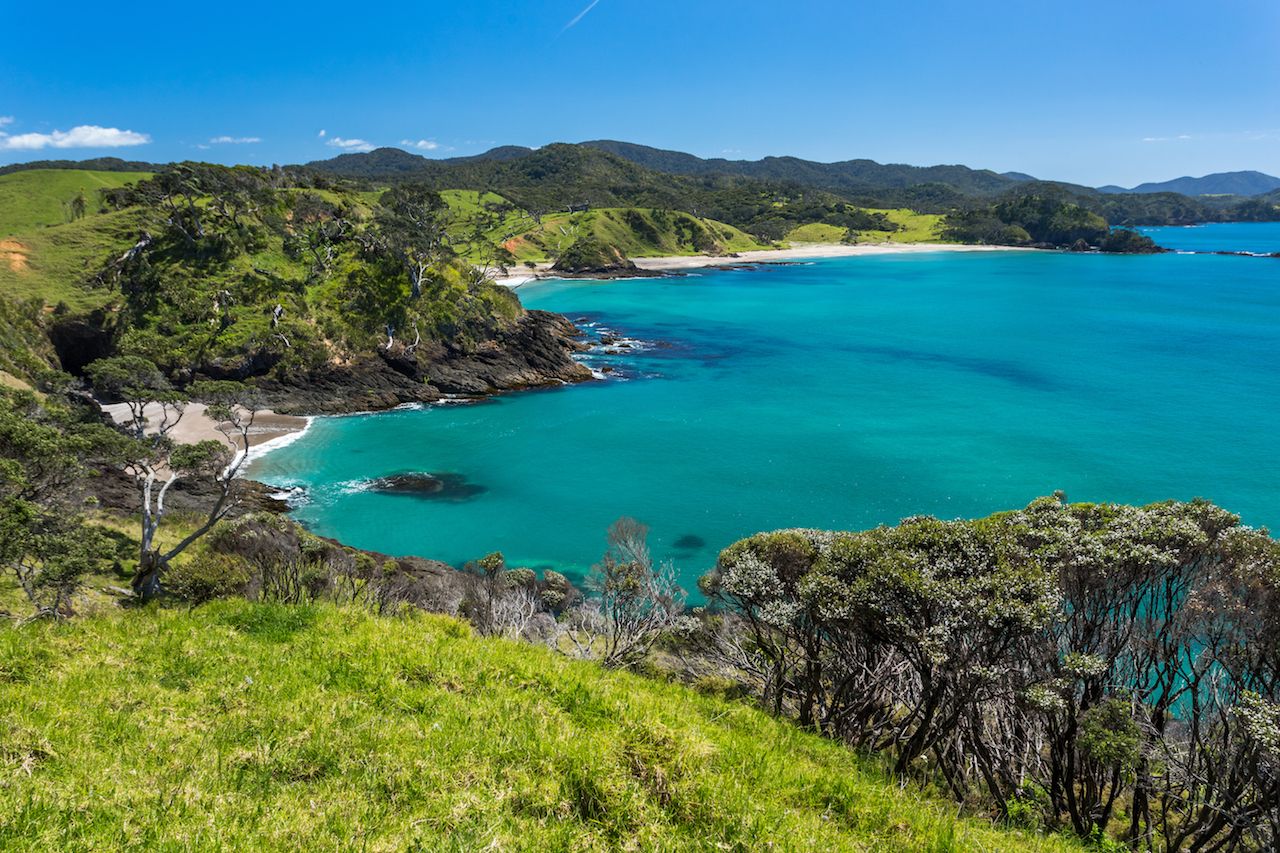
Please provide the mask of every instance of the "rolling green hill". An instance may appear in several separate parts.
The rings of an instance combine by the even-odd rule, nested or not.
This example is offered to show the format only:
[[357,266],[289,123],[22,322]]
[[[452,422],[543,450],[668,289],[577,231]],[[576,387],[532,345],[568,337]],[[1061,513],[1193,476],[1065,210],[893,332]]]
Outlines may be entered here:
[[730,225],[681,212],[661,209],[627,208],[601,208],[576,212],[561,212],[535,217],[498,194],[467,190],[446,190],[440,193],[450,208],[453,219],[450,230],[455,242],[468,247],[468,256],[477,259],[482,246],[503,246],[518,262],[551,260],[581,237],[594,237],[603,243],[616,247],[629,257],[717,254],[768,248],[748,234]]
[[[897,231],[879,230],[865,230],[857,232],[857,243],[914,243],[945,242],[940,233],[943,217],[939,215],[920,213],[907,209],[883,209],[867,208],[868,213],[882,213],[892,223],[898,227]],[[845,238],[847,229],[824,223],[812,223],[795,228],[787,234],[785,240],[790,243],[841,243]]]
[[473,637],[462,623],[418,613],[391,619],[331,606],[296,607],[225,601],[194,609],[113,610],[67,622],[0,626],[0,847],[7,849],[282,849],[467,850],[711,850],[1042,851],[1077,849],[1067,841],[999,830],[981,819],[956,819],[954,805],[901,788],[848,750],[739,703],[578,662],[530,645]]
[[1280,211],[1235,197],[1192,197],[1169,192],[1110,194],[1089,187],[1038,180],[1019,173],[1002,174],[960,166],[919,167],[854,160],[825,164],[792,157],[772,157],[757,161],[705,160],[692,155],[621,142],[601,141],[576,144],[555,143],[535,150],[509,146],[472,157],[437,160],[389,148],[308,163],[306,168],[318,173],[372,181],[422,181],[438,189],[461,188],[497,192],[529,209],[555,210],[583,202],[605,207],[626,206],[681,209],[726,222],[765,239],[778,240],[794,227],[825,219],[815,208],[845,203],[864,208],[906,208],[934,215],[969,210],[1027,195],[1060,195],[1117,225],[1183,224],[1213,221],[1243,221],[1280,218]]
[[88,210],[96,210],[98,206],[97,190],[124,186],[151,177],[149,172],[114,172],[62,169],[38,169],[0,175],[0,238],[46,226],[62,224],[68,220],[66,204],[83,190],[88,203]]

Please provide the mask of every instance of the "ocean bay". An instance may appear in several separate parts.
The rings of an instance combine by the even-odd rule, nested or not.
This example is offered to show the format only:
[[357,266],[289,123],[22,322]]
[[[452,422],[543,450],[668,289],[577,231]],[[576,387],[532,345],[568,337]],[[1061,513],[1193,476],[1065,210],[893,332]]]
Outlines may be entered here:
[[[304,438],[257,461],[252,476],[306,491],[294,514],[313,530],[362,548],[462,562],[501,549],[510,563],[581,573],[600,555],[607,524],[625,514],[649,524],[654,552],[675,562],[689,589],[725,545],[752,532],[783,527],[864,528],[918,514],[964,518],[1015,507],[1060,488],[1072,499],[1138,502],[1205,496],[1259,525],[1275,523],[1276,418],[1280,413],[1280,297],[1275,260],[1204,255],[1115,256],[1002,252],[842,258],[657,279],[541,282],[518,291],[526,306],[562,312],[601,335],[636,344],[599,347],[588,359],[607,379],[575,386],[505,395],[482,403],[316,420]],[[407,471],[456,475],[468,487],[427,496],[379,493],[368,487],[373,479]]]

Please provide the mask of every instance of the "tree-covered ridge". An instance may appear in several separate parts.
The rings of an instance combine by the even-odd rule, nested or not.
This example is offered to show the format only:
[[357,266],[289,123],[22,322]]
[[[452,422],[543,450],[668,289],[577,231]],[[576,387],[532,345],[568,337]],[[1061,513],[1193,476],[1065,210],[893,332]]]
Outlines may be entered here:
[[[379,407],[438,397],[443,390],[473,393],[580,378],[587,372],[570,359],[572,328],[551,315],[524,312],[513,292],[489,280],[507,257],[495,243],[476,244],[438,193],[416,185],[373,191],[290,170],[183,163],[138,182],[136,175],[100,188],[82,216],[52,227],[40,227],[34,217],[4,248],[21,258],[0,268],[6,297],[52,308],[46,315],[8,307],[0,317],[0,332],[18,341],[30,338],[33,324],[52,346],[32,346],[22,375],[29,380],[40,366],[57,366],[79,374],[95,358],[119,354],[147,358],[180,387],[202,378],[252,381],[272,394],[277,404],[312,410]],[[81,173],[29,171],[1,178],[54,187],[81,180]]]
[[[365,154],[350,154],[308,164],[307,168],[329,174],[368,180],[422,180],[440,189],[465,188],[498,192],[529,208],[557,209],[571,205],[663,207],[700,213],[768,238],[769,234],[750,227],[752,218],[768,219],[764,210],[749,211],[742,197],[812,198],[829,205],[841,202],[863,208],[908,208],[924,213],[943,214],[988,206],[994,198],[1065,193],[1072,202],[1105,218],[1110,224],[1124,226],[1280,219],[1280,208],[1235,196],[1193,197],[1172,193],[1110,194],[1088,187],[953,166],[921,167],[886,165],[857,160],[828,165],[784,157],[752,162],[699,159],[690,155],[615,142],[550,145],[536,150],[508,147],[474,157],[434,160],[394,149],[381,149]],[[792,227],[822,219],[802,216],[791,219]]]

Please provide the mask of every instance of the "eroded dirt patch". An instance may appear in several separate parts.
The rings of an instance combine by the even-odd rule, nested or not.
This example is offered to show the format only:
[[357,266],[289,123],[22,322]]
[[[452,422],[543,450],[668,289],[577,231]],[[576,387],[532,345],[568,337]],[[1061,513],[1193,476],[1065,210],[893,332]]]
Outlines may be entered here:
[[21,273],[28,269],[28,257],[29,249],[18,241],[12,240],[0,240],[0,262],[6,262],[12,271]]

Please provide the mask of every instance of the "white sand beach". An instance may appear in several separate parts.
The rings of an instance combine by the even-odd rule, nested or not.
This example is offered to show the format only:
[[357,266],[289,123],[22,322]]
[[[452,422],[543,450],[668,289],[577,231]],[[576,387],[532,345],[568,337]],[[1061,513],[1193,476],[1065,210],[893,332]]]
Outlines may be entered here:
[[[250,456],[256,456],[269,449],[294,440],[306,430],[310,423],[310,418],[279,414],[269,410],[259,410],[249,431],[250,439]],[[195,443],[209,439],[226,442],[226,437],[218,429],[218,423],[208,415],[204,404],[190,403],[185,406],[182,418],[169,434],[178,443]],[[103,410],[118,423],[125,423],[130,418],[127,403],[102,405]],[[146,409],[145,414],[152,424],[157,424],[160,414],[159,406],[154,404]],[[237,438],[237,449],[243,451]]]
[[[638,269],[658,272],[679,271],[715,267],[746,265],[760,263],[774,263],[840,257],[952,252],[1037,251],[1033,249],[999,246],[935,243],[880,243],[851,245],[843,244],[800,244],[784,249],[757,250],[741,252],[730,256],[714,256],[702,255],[659,257],[639,257],[631,259]],[[533,268],[513,269],[506,275],[494,278],[496,283],[513,288],[544,278],[557,277],[550,264],[543,262]]]
[[842,257],[947,252],[1024,251],[1010,247],[955,244],[906,243],[854,244],[801,244],[785,249],[745,251],[732,256],[689,256],[634,258],[633,262],[640,269],[657,271],[680,270],[759,263],[782,262]]

